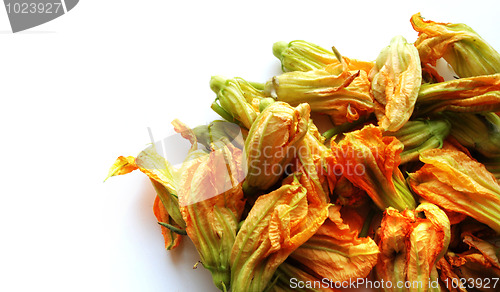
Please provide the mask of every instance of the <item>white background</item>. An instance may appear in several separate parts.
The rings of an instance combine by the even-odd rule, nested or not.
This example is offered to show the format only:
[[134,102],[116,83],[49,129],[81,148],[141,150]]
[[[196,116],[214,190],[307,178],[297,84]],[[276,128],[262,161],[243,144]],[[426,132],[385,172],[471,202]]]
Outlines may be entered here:
[[238,76],[261,83],[279,72],[280,67],[271,50],[274,41],[303,39],[328,47],[335,45],[343,55],[372,61],[393,36],[401,34],[411,43],[417,38],[408,21],[412,14],[420,11],[424,17],[437,21],[467,23],[500,51],[499,16],[500,6],[493,1],[442,2],[438,1],[390,1],[351,1],[304,1],[300,4],[281,2],[248,2],[244,3],[149,0],[137,1],[112,0],[100,1],[82,0],[72,11],[56,20],[22,33],[12,34],[4,8],[0,8],[0,117],[2,165],[0,179],[0,291],[109,291],[132,292],[167,291],[216,291],[207,272],[201,267],[191,269],[199,258],[187,239],[177,251],[165,252],[160,229],[152,212],[154,192],[145,176],[138,172],[103,182],[109,167],[118,155],[135,155],[149,144],[148,126],[159,139],[171,132],[170,122],[176,117],[193,127],[216,118],[209,107],[215,96],[207,86],[211,75]]

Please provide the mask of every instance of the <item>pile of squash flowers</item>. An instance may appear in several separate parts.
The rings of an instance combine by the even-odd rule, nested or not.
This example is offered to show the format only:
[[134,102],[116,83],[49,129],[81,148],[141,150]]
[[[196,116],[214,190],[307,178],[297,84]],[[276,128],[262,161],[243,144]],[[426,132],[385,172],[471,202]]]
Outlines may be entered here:
[[[328,50],[305,41],[279,42],[274,44],[273,53],[281,62],[283,73],[264,83],[248,82],[240,78],[212,77],[210,85],[216,96],[212,109],[225,119],[191,129],[176,119],[172,123],[176,131],[191,142],[191,149],[180,169],[176,169],[151,146],[135,157],[119,157],[111,168],[109,176],[122,175],[138,169],[148,176],[157,194],[153,210],[161,227],[167,251],[175,249],[186,235],[194,243],[203,266],[211,272],[214,284],[223,291],[337,291],[333,285],[325,285],[325,279],[334,284],[364,278],[392,283],[380,289],[386,291],[499,291],[500,261],[500,118],[496,112],[500,112],[500,54],[467,25],[427,21],[415,13],[410,22],[419,35],[413,45],[400,36],[395,37],[374,61],[362,61],[343,56],[334,48]],[[436,69],[436,61],[443,58],[457,75],[451,80],[445,80]],[[333,128],[321,134],[310,115],[330,118]],[[398,282],[419,283],[418,287],[395,287]],[[299,288],[291,286],[292,280],[307,283]]]

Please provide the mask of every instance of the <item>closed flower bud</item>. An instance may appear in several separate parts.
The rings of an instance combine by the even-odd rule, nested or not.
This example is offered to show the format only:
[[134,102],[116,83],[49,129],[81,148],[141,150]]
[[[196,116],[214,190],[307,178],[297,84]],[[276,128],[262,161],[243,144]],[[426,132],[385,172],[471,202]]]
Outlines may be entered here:
[[[295,71],[286,73],[273,77],[271,81],[267,82],[265,86],[264,92],[268,95],[280,101],[286,102],[293,106],[296,106],[302,103],[308,103],[313,111],[328,114],[333,118],[335,124],[340,124],[349,121],[357,120],[360,116],[364,116],[373,111],[374,103],[369,91],[370,85],[366,72],[362,70],[353,71],[349,71],[347,62],[343,59],[342,64],[330,64],[324,68],[306,72]],[[342,58],[337,54],[339,59]]]
[[258,114],[258,110],[253,107],[254,99],[264,98],[260,90],[256,88],[257,84],[250,83],[240,78],[228,79],[218,76],[213,76],[210,82],[210,86],[215,93],[217,93],[217,97],[211,108],[225,119],[231,122],[235,122],[240,124],[247,129],[249,129]]
[[266,190],[275,184],[282,176],[287,166],[297,151],[296,146],[306,135],[308,128],[310,109],[307,104],[301,104],[294,108],[287,104],[282,102],[276,102],[271,104],[258,116],[250,129],[248,136],[245,142],[245,152],[247,159],[248,171],[244,186],[247,190],[255,188],[262,190]]
[[407,43],[405,39],[401,36],[397,36],[392,39],[390,45],[381,51],[369,76],[371,83],[371,91],[376,102],[375,113],[379,122],[379,126],[386,131],[395,131],[401,128],[408,120],[412,114],[417,98],[421,82],[421,67],[418,52],[412,44]]
[[277,42],[273,45],[273,53],[281,62],[283,72],[296,71],[308,71],[323,68],[328,65],[334,63],[338,63],[338,61],[334,54],[334,53],[312,43],[300,40],[296,40],[288,43],[283,41]]

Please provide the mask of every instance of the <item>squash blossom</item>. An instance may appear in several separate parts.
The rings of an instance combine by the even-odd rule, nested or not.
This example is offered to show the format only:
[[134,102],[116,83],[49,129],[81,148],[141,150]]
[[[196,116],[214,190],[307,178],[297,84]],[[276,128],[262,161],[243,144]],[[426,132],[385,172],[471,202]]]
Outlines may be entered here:
[[284,185],[271,193],[259,196],[240,229],[237,235],[231,254],[231,279],[232,291],[236,292],[245,291],[264,291],[269,284],[278,266],[283,263],[290,254],[310,238],[324,222],[328,215],[328,204],[323,203],[305,175],[298,174],[300,178],[294,176],[291,182],[285,180]]
[[403,144],[394,137],[383,137],[380,129],[372,125],[367,125],[362,129],[345,134],[345,138],[339,142],[338,146],[332,145],[332,149],[336,155],[337,160],[343,171],[343,175],[356,186],[366,191],[375,204],[382,210],[392,207],[401,211],[405,209],[414,209],[416,205],[415,200],[411,192],[406,185],[404,177],[398,167],[400,163],[400,154],[403,149]]
[[296,267],[303,270],[312,271],[314,275],[334,281],[342,282],[366,277],[377,262],[379,251],[377,244],[370,237],[358,238],[358,231],[351,229],[342,219],[340,213],[340,206],[333,206],[329,208],[329,217],[312,237],[289,256],[293,263],[296,263]]
[[[230,254],[236,235],[237,229],[244,207],[243,191],[240,182],[245,178],[242,165],[243,157],[242,151],[223,139],[213,143],[210,153],[202,152],[198,155],[191,155],[183,164],[180,170],[179,189],[178,194],[181,213],[186,225],[187,234],[194,244],[200,256],[201,262],[212,274],[214,284],[221,290],[226,291],[230,286],[230,266],[229,262]],[[191,152],[196,152],[196,136],[182,125],[178,123],[175,131],[183,132],[193,144]]]
[[[341,64],[334,53],[319,46],[303,40],[296,40],[288,43],[283,41],[277,42],[273,45],[273,53],[281,62],[283,72],[298,71],[304,72],[323,68],[331,64]],[[349,70],[364,70],[367,74],[373,66],[373,62],[360,61],[355,59],[351,59],[344,57],[348,64]]]
[[413,112],[421,83],[421,79],[422,74],[418,52],[416,48],[410,44],[401,36],[396,36],[391,41],[390,45],[381,51],[372,70],[369,75],[371,83],[371,91],[376,102],[375,113],[379,122],[379,126],[386,131],[395,131],[401,128],[409,119]]
[[245,142],[245,152],[248,170],[244,185],[245,191],[252,192],[257,189],[264,190],[268,189],[280,180],[285,172],[285,168],[289,165],[295,154],[298,143],[303,139],[306,134],[308,129],[310,109],[307,104],[301,104],[294,108],[287,104],[282,102],[275,102],[266,107],[264,111],[260,113],[251,127]]
[[[250,83],[240,78],[226,79],[220,76],[214,76],[211,78],[210,85],[211,89],[218,95],[212,105],[212,109],[222,117],[228,121],[237,123],[249,130],[258,113],[258,104],[260,100],[265,97],[260,89],[258,88],[260,85],[256,83]],[[257,108],[253,105],[257,103]]]
[[443,120],[421,120],[409,121],[401,128],[395,132],[388,132],[384,134],[396,137],[399,141],[403,143],[404,148],[400,155],[402,164],[412,161],[418,161],[419,153],[427,149],[442,148],[444,139],[449,135],[451,125],[447,120],[441,119]]
[[424,199],[439,206],[443,209],[464,214],[473,218],[487,225],[500,234],[500,191],[500,186],[494,176],[489,173],[483,165],[457,149],[448,147],[445,149],[432,149],[424,151],[420,155],[420,160],[426,164],[415,173],[409,174],[409,184],[416,194]]
[[473,114],[468,114],[448,113],[444,115],[452,124],[451,135],[462,145],[479,153],[484,159],[486,163],[491,160],[500,158],[500,118],[496,113]]
[[[386,286],[382,291],[441,291],[439,285],[433,287],[429,285],[437,280],[438,276],[436,264],[444,255],[448,248],[450,240],[450,223],[445,212],[440,209],[435,205],[424,202],[417,207],[414,211],[410,210],[399,212],[391,207],[385,211],[380,228],[377,234],[377,241],[381,253],[375,269],[376,278],[381,281],[396,283],[400,281],[412,284],[409,289],[402,289],[394,285],[390,287]],[[422,211],[426,216],[419,216]]]
[[323,68],[305,72],[296,71],[284,73],[273,78],[265,84],[264,92],[279,101],[286,102],[293,106],[303,103],[308,103],[312,111],[327,114],[331,116],[335,124],[339,124],[349,121],[353,121],[372,112],[374,106],[373,99],[369,93],[370,87],[370,83],[366,72],[362,70],[350,71],[348,61],[336,52],[336,55],[340,62],[331,64]]
[[456,112],[477,113],[495,111],[500,111],[500,74],[489,75],[474,77],[464,78],[432,84],[423,84],[420,89],[417,100],[415,114],[419,116],[445,111]]
[[304,72],[323,68],[328,65],[334,63],[338,63],[338,60],[332,52],[314,44],[301,40],[297,40],[288,43],[283,41],[277,42],[273,45],[273,53],[281,62],[283,72],[298,71]]
[[109,171],[108,178],[114,176],[127,174],[137,169],[148,176],[155,190],[157,195],[154,202],[153,209],[154,214],[160,224],[165,243],[165,247],[168,251],[180,245],[181,235],[185,235],[186,224],[183,219],[180,211],[177,193],[177,174],[170,164],[165,158],[158,154],[153,145],[142,151],[136,158],[131,156],[127,157],[119,156]]
[[424,21],[420,14],[419,12],[411,17],[411,23],[415,31],[417,31],[419,36],[415,44],[423,64],[429,64],[435,66],[438,59],[443,58],[448,62],[460,78],[500,73],[500,54],[473,30],[468,26],[464,24],[441,23],[432,21]]

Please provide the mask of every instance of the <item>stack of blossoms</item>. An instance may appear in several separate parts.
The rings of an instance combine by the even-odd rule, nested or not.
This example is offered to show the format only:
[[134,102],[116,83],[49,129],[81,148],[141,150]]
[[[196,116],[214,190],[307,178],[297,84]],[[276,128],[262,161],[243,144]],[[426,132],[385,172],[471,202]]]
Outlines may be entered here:
[[[176,119],[173,123],[175,130],[191,142],[191,149],[181,168],[175,168],[151,146],[135,157],[119,157],[111,168],[109,176],[122,175],[138,169],[148,176],[157,193],[153,208],[164,237],[166,250],[174,250],[186,236],[194,243],[203,266],[212,273],[214,284],[223,291],[299,291],[335,291],[338,283],[367,279],[386,284],[379,288],[385,291],[499,291],[500,263],[500,118],[496,112],[500,112],[500,55],[467,25],[426,21],[418,13],[411,18],[412,25],[419,35],[413,45],[400,36],[395,37],[373,62],[363,61],[342,56],[334,47],[331,51],[304,41],[274,43],[273,53],[280,60],[284,73],[264,83],[248,82],[240,78],[212,77],[210,86],[217,96],[211,108],[225,119],[191,129]],[[442,57],[456,74],[454,80],[445,80],[435,66]],[[321,135],[312,117],[328,117],[334,127]]]

